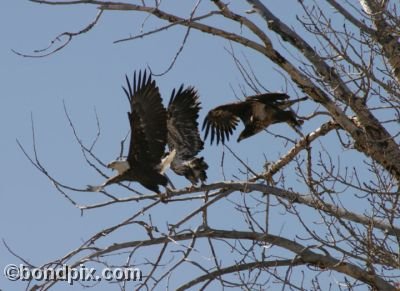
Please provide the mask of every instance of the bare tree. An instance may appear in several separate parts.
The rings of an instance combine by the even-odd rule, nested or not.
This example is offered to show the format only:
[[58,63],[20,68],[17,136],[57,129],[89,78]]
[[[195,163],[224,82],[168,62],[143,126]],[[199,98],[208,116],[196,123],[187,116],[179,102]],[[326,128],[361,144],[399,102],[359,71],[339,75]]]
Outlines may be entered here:
[[[276,288],[295,290],[311,289],[315,290],[344,289],[398,290],[400,279],[400,214],[398,185],[400,178],[399,120],[400,116],[400,25],[397,1],[381,0],[358,0],[289,1],[303,11],[294,19],[273,13],[263,1],[193,1],[192,9],[178,16],[166,1],[135,1],[119,2],[88,0],[62,1],[30,0],[37,3],[61,6],[87,4],[98,10],[96,18],[79,32],[65,32],[57,36],[46,49],[25,56],[41,57],[55,53],[69,44],[76,36],[88,33],[100,21],[104,11],[131,11],[162,20],[165,25],[148,31],[144,21],[141,33],[115,42],[134,41],[176,26],[186,27],[186,35],[172,63],[171,68],[187,41],[187,37],[193,30],[225,39],[232,44],[230,53],[247,86],[257,93],[265,91],[247,59],[236,54],[233,45],[239,45],[247,51],[261,53],[267,66],[274,63],[296,94],[309,96],[314,111],[304,118],[313,129],[302,137],[291,138],[284,134],[268,133],[280,139],[286,152],[277,159],[266,163],[264,172],[257,172],[229,147],[230,157],[240,164],[241,171],[233,181],[216,182],[211,176],[207,185],[177,189],[170,194],[167,205],[162,205],[156,194],[140,194],[131,185],[121,184],[126,195],[123,199],[103,190],[104,202],[91,205],[81,205],[72,193],[85,190],[64,185],[47,172],[36,155],[36,147],[32,156],[21,146],[30,161],[53,182],[58,191],[82,211],[118,203],[141,202],[136,212],[120,224],[101,230],[68,254],[42,267],[66,264],[74,267],[87,262],[109,266],[137,266],[143,271],[143,280],[134,287],[151,289],[163,286],[172,289],[233,287],[246,290]],[[157,207],[171,207],[188,202],[193,209],[168,226],[155,219]],[[233,206],[227,215],[242,217],[243,225],[219,227],[210,213],[220,206],[219,201]],[[88,164],[105,177],[103,162],[97,158],[92,145],[83,144],[71,119],[69,119],[77,141]],[[140,240],[114,241],[113,234],[120,231],[142,233]],[[332,154],[332,147],[359,162],[349,167],[341,157]],[[281,223],[290,223],[299,226],[289,232],[276,225],[276,218]],[[230,30],[211,23],[216,19],[231,23]],[[32,289],[45,289],[55,284],[57,280],[36,285]],[[124,290],[132,287],[133,282],[121,281],[118,285]],[[181,276],[187,270],[191,270],[192,277]],[[329,134],[331,138],[329,145],[324,137]],[[225,157],[220,167],[225,170]],[[296,28],[287,24],[297,22]]]

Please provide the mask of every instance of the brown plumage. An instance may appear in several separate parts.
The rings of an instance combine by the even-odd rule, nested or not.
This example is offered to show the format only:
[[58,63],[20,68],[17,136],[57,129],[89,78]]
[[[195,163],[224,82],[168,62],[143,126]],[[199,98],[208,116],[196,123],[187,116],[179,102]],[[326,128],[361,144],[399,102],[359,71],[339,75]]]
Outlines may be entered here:
[[[203,123],[203,130],[205,130],[205,140],[210,133],[211,145],[216,138],[216,143],[228,141],[239,122],[239,118],[244,123],[245,127],[238,137],[237,142],[254,135],[266,128],[270,125],[275,123],[286,122],[298,132],[303,121],[296,118],[296,115],[290,108],[293,104],[308,99],[305,97],[293,100],[289,100],[290,97],[284,93],[266,93],[248,97],[243,101],[222,105],[210,110]],[[284,110],[288,108],[290,110]]]
[[193,87],[188,87],[184,90],[183,85],[177,91],[173,90],[167,110],[168,145],[170,152],[176,151],[170,167],[176,174],[184,176],[194,185],[200,181],[202,184],[207,178],[206,172],[208,166],[203,157],[195,157],[203,149],[204,145],[199,133],[197,120],[199,115],[200,105],[199,97],[196,91]]
[[147,76],[146,70],[145,72],[134,73],[132,86],[126,75],[127,88],[123,88],[130,105],[130,111],[128,114],[131,130],[130,144],[127,158],[114,161],[107,165],[110,168],[117,170],[118,174],[108,179],[101,186],[89,186],[88,190],[93,191],[99,191],[108,185],[124,181],[134,181],[138,182],[148,189],[160,193],[158,185],[167,186],[168,179],[160,173],[162,159],[167,141],[167,126],[166,121],[167,117],[158,88],[154,80],[151,79],[151,75]]

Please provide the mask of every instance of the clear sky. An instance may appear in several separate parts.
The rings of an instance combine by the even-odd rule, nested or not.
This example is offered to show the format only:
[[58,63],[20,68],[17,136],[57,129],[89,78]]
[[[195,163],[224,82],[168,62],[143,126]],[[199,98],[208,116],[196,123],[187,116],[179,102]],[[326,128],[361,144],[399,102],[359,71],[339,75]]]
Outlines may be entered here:
[[[105,163],[118,157],[120,141],[128,131],[127,111],[128,105],[121,87],[124,82],[124,75],[149,65],[156,72],[162,72],[168,67],[183,39],[186,30],[179,28],[173,28],[159,34],[133,41],[114,44],[113,41],[138,33],[145,14],[106,12],[98,26],[87,34],[76,38],[64,50],[45,58],[24,58],[13,53],[12,49],[29,54],[34,50],[46,47],[57,34],[66,31],[78,31],[96,16],[96,9],[85,5],[73,7],[54,7],[36,4],[23,0],[6,0],[0,11],[0,103],[1,160],[0,175],[0,234],[13,251],[36,266],[62,256],[74,249],[96,232],[121,221],[139,208],[137,204],[118,205],[96,210],[87,211],[83,214],[55,190],[49,180],[32,166],[17,145],[16,138],[20,141],[29,153],[33,153],[32,148],[31,114],[35,125],[37,148],[40,160],[49,172],[63,183],[82,189],[88,184],[100,184],[104,179],[84,163],[80,150],[74,139],[63,109],[65,103],[83,142],[90,143],[97,133],[95,110],[99,117],[102,133],[95,152]],[[230,46],[229,42],[193,31],[182,53],[172,70],[166,75],[156,78],[165,102],[169,99],[171,90],[182,83],[195,86],[199,91],[203,105],[200,122],[208,110],[219,104],[235,100],[232,88],[240,95],[240,88],[244,83],[232,59],[226,51]],[[282,141],[276,141],[265,132],[250,140],[237,144],[231,141],[230,146],[246,161],[253,165],[256,171],[261,171],[264,163],[264,154],[272,160],[285,151]],[[272,64],[256,54],[246,54],[263,85],[269,90],[293,92]],[[208,145],[203,154],[210,165],[208,183],[223,180],[219,166],[223,148]],[[21,262],[0,244],[0,264],[1,270],[7,264]],[[79,202],[92,204],[101,200],[96,193],[82,193],[72,194]],[[0,275],[0,290],[16,290],[24,287],[24,283],[8,281]],[[177,213],[168,206],[159,209],[159,219],[167,219],[172,222]],[[224,213],[224,205],[212,215],[221,224],[230,220]],[[236,173],[238,164],[227,152],[227,158],[231,161],[228,180]],[[296,138],[287,125],[277,125],[270,129],[276,133],[283,131]],[[157,28],[160,23],[149,21],[147,28]],[[247,51],[238,46],[234,46],[238,56]],[[172,179],[183,185],[188,184],[170,173]],[[66,284],[60,284],[53,290],[66,290]],[[101,285],[95,290],[110,290],[107,285]],[[285,9],[278,3],[273,11]],[[189,207],[177,210],[189,214]],[[71,290],[83,290],[76,283]],[[313,126],[304,125],[305,132]],[[305,106],[303,114],[310,113]],[[286,231],[290,231],[290,226],[285,225]],[[278,224],[277,231],[284,226]]]

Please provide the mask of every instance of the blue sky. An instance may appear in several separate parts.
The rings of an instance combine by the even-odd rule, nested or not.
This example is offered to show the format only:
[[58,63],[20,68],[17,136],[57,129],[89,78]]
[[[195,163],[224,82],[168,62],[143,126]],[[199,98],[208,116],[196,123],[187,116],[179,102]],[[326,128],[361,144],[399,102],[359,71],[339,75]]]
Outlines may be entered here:
[[[117,223],[129,216],[133,209],[138,209],[138,204],[116,205],[102,209],[87,211],[83,215],[55,190],[47,178],[36,170],[25,157],[17,145],[16,138],[32,153],[31,114],[34,121],[39,158],[48,171],[65,184],[83,188],[88,184],[99,184],[104,179],[84,163],[79,147],[74,140],[63,109],[65,103],[83,141],[89,143],[97,133],[95,111],[99,117],[102,134],[95,152],[105,162],[113,160],[119,154],[119,143],[128,131],[127,109],[128,105],[121,88],[125,75],[149,65],[156,72],[161,72],[168,67],[184,36],[185,29],[176,28],[138,40],[116,44],[112,41],[137,33],[145,14],[106,12],[97,27],[88,33],[76,38],[64,50],[45,58],[23,58],[13,53],[11,49],[30,54],[33,50],[46,47],[51,39],[61,32],[79,30],[95,17],[97,10],[90,6],[54,7],[19,0],[3,3],[0,13],[0,30],[2,37],[0,48],[1,105],[0,110],[1,151],[0,186],[0,235],[16,253],[36,266],[62,256],[78,246],[97,231]],[[243,81],[232,59],[226,51],[230,46],[228,42],[220,39],[192,32],[182,53],[172,70],[167,74],[156,79],[166,104],[172,90],[182,83],[195,86],[199,91],[203,105],[200,122],[208,110],[219,104],[235,100],[231,87],[238,92]],[[264,153],[271,161],[286,151],[282,142],[264,133],[238,145],[234,141],[229,145],[246,161],[253,165],[256,171],[261,171],[264,161]],[[257,54],[247,53],[247,57],[261,81],[270,91],[287,91],[294,94],[286,85],[285,80],[272,64]],[[223,148],[208,145],[203,153],[210,165],[209,182],[220,181],[222,177],[219,166]],[[192,205],[188,204],[178,209],[160,207],[157,219],[173,221],[180,214],[189,213]],[[223,213],[231,212],[232,205],[222,202],[212,214],[218,225],[227,225],[233,220]],[[0,244],[0,269],[8,263],[21,263]],[[76,193],[72,195],[80,202],[92,204],[101,200],[95,193]],[[25,283],[8,281],[0,275],[0,289],[8,290],[22,287]],[[239,163],[226,153],[229,162],[228,179],[238,172]],[[296,138],[287,125],[278,125],[271,128],[274,133],[284,132]],[[277,232],[283,228],[290,232],[290,226],[282,221],[282,225],[272,226]],[[170,173],[171,178],[181,186],[188,184]],[[147,28],[159,27],[159,22],[148,21]],[[272,11],[282,12],[283,6],[275,3]],[[240,55],[247,50],[235,45],[235,52]],[[66,290],[66,284],[60,284],[53,290]],[[312,110],[305,105],[301,113],[309,114]],[[306,124],[303,128],[305,132],[315,127]],[[101,285],[95,290],[110,290],[105,286]],[[76,283],[71,290],[82,290]],[[301,186],[293,180],[293,186]]]

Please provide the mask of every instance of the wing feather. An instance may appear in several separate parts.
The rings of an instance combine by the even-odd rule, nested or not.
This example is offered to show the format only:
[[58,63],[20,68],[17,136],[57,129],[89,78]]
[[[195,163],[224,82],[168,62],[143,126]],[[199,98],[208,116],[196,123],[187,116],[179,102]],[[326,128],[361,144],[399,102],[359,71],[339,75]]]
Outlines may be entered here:
[[204,139],[208,139],[207,138],[210,133],[210,143],[211,145],[216,138],[217,145],[220,141],[223,143],[229,140],[230,136],[236,128],[239,121],[239,118],[244,119],[245,111],[248,106],[247,102],[241,102],[237,103],[234,103],[222,105],[215,108],[210,111],[209,112],[204,120],[202,128],[204,130],[205,128],[205,135]]
[[259,94],[246,97],[246,101],[257,101],[261,102],[265,104],[275,103],[281,101],[288,100],[290,97],[285,93],[261,93],[263,94]]
[[192,86],[184,89],[183,84],[177,91],[173,90],[168,107],[167,117],[168,139],[168,144],[170,151],[176,148],[176,160],[185,161],[193,158],[203,149],[204,145],[199,133],[197,120],[199,116],[200,104],[199,97],[196,91]]
[[277,108],[282,110],[286,109],[290,107],[294,104],[298,102],[304,101],[308,99],[308,97],[304,97],[296,99],[289,100],[290,96],[284,93],[265,93],[263,94],[262,94],[246,97],[246,101],[257,101],[262,103],[273,108]]
[[127,89],[123,88],[130,103],[131,110],[128,114],[131,128],[131,135],[130,146],[128,156],[128,161],[130,164],[134,163],[147,166],[153,168],[159,164],[163,155],[167,138],[166,111],[162,103],[161,96],[154,80],[151,79],[151,75],[147,76],[147,71],[137,73],[134,73],[132,85],[126,75]]

